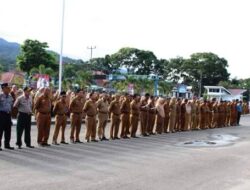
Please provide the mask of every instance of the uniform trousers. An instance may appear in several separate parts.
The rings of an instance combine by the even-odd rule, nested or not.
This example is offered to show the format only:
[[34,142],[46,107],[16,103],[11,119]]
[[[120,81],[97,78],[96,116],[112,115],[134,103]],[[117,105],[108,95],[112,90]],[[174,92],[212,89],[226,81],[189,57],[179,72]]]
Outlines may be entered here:
[[30,135],[31,129],[31,114],[19,112],[18,114],[17,121],[17,126],[16,130],[17,134],[17,138],[16,145],[21,146],[22,146],[22,137],[24,131],[24,141],[27,147],[31,145],[31,133]]

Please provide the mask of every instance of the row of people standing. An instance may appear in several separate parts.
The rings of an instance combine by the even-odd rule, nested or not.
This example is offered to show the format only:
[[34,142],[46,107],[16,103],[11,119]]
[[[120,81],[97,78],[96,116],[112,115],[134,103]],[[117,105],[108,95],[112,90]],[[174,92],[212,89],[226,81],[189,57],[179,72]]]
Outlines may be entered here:
[[55,125],[52,143],[58,146],[58,135],[61,130],[61,138],[60,143],[64,144],[68,144],[65,139],[65,131],[68,117],[70,117],[70,143],[83,143],[80,139],[80,134],[83,118],[85,118],[86,126],[85,140],[88,142],[97,142],[97,139],[102,140],[108,140],[105,130],[109,119],[111,119],[110,134],[110,139],[129,138],[135,138],[140,125],[140,134],[143,136],[165,133],[190,130],[233,126],[239,124],[239,118],[240,114],[245,108],[242,103],[237,101],[229,102],[205,101],[170,98],[160,98],[151,96],[148,94],[142,97],[138,95],[131,96],[127,94],[121,95],[113,95],[112,97],[108,94],[89,93],[87,98],[85,92],[80,89],[70,93],[63,92],[52,95],[49,88],[41,89],[35,93],[31,94],[32,89],[25,87],[22,95],[18,97],[11,96],[8,84],[2,84],[3,93],[0,97],[0,116],[3,121],[0,136],[2,139],[2,133],[5,132],[5,148],[14,149],[10,146],[11,118],[10,114],[15,108],[18,110],[17,127],[17,139],[16,144],[20,149],[22,146],[22,135],[25,131],[24,139],[26,146],[30,148],[34,148],[31,144],[31,137],[30,133],[31,123],[31,117],[33,113],[36,119],[38,131],[37,142],[39,146],[50,146],[48,142],[50,131],[52,112],[55,116]]

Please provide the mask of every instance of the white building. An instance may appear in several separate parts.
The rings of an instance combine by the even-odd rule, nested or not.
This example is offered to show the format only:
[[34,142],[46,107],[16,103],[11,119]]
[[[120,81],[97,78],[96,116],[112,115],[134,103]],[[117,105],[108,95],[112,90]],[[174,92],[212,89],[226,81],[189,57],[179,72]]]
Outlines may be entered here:
[[189,99],[193,97],[192,88],[192,86],[187,86],[184,84],[178,84],[177,86],[173,88],[172,92],[172,96],[178,98],[185,98]]
[[243,100],[243,94],[247,91],[244,89],[227,89],[222,86],[204,86],[204,87],[206,90],[206,94],[208,98],[209,99],[216,98],[218,100],[231,101],[235,99]]

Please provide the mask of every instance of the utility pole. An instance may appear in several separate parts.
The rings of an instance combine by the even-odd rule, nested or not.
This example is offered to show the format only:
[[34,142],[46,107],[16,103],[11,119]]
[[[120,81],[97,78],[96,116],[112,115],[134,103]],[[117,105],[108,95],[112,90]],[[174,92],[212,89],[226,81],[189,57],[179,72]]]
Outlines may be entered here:
[[93,50],[96,49],[96,46],[91,46],[86,48],[89,49],[91,53],[90,56],[90,61],[92,59],[93,55]]

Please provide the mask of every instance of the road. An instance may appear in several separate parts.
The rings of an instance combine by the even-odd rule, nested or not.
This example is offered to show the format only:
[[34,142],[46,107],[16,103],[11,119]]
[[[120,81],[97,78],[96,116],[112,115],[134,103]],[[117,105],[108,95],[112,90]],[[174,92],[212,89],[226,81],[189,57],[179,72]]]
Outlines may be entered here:
[[[64,145],[47,147],[48,148],[41,147],[33,149],[23,148],[25,149],[11,151],[7,150],[0,152],[0,190],[54,190],[58,189],[63,190],[98,190],[96,189],[113,190],[119,189],[126,190],[250,190],[250,116],[242,116],[241,126],[190,132],[184,132],[172,134],[166,134],[127,140],[117,140],[105,142],[77,144]],[[230,137],[225,144],[221,144],[214,138],[223,136]],[[33,143],[35,146],[36,134],[36,127],[32,125],[32,135]],[[203,146],[202,141],[207,142],[207,141],[216,142],[217,144],[207,144]],[[13,127],[13,139],[12,144],[14,146],[15,130]],[[69,137],[69,127],[65,136]],[[190,144],[190,141],[198,141],[194,144]],[[85,132],[81,131],[82,140]]]

